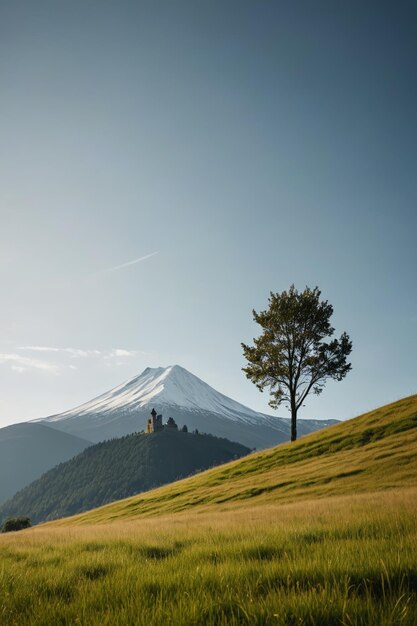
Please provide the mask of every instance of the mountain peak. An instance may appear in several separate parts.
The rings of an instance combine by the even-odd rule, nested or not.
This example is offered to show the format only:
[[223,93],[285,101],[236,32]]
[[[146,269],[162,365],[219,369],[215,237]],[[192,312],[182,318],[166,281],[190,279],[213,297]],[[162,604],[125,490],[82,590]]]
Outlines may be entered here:
[[[180,365],[175,364],[164,367],[147,367],[144,371],[107,392],[71,410],[39,420],[34,420],[94,441],[100,441],[107,438],[136,432],[145,426],[147,418],[152,408],[163,414],[179,419],[189,427],[238,441],[250,447],[266,447],[287,439],[289,434],[289,420],[284,418],[269,416],[251,409],[219,392]],[[326,422],[311,421],[310,426],[306,420],[300,430],[306,432],[326,426]]]
[[265,416],[231,399],[217,391],[180,365],[176,364],[165,367],[147,367],[143,372],[104,394],[76,408],[46,419],[50,422],[88,414],[103,415],[118,412],[131,412],[156,406],[163,410],[163,406],[202,412],[212,412],[222,417],[236,421],[242,420],[252,422],[264,421]]

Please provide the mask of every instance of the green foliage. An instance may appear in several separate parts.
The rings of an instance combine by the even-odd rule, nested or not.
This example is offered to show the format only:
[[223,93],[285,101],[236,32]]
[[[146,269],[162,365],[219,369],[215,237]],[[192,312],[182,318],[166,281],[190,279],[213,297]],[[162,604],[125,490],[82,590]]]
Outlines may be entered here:
[[34,523],[66,516],[90,509],[176,480],[196,472],[247,454],[250,450],[239,444],[223,439],[206,435],[197,436],[171,429],[151,434],[135,434],[107,441],[91,446],[69,461],[60,464],[46,473],[39,479],[23,489],[0,507],[0,519],[25,511],[30,515]]
[[17,516],[19,517],[10,518],[6,520],[3,524],[1,531],[3,533],[22,530],[31,527],[31,521],[29,517],[25,516]]
[[298,292],[293,284],[288,291],[270,294],[268,310],[259,312],[253,311],[254,320],[262,327],[262,334],[254,340],[253,347],[242,343],[243,353],[249,364],[243,370],[248,378],[254,382],[260,391],[269,388],[271,399],[269,403],[272,408],[276,408],[283,402],[287,403],[291,409],[292,425],[291,441],[296,439],[296,414],[311,391],[317,394],[321,393],[328,379],[342,380],[351,369],[351,364],[346,361],[352,349],[352,344],[347,334],[343,333],[339,339],[334,338],[327,342],[335,333],[330,321],[334,308],[326,301],[320,301],[321,292],[317,287]]

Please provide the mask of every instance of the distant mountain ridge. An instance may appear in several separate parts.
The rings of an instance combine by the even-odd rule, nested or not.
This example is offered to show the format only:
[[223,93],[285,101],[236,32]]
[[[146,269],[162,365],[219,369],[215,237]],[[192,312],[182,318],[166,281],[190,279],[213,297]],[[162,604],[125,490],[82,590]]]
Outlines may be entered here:
[[135,434],[99,443],[88,448],[72,459],[55,467],[47,472],[40,478],[20,491],[11,499],[0,506],[0,521],[10,516],[21,514],[28,515],[34,523],[77,513],[172,482],[200,470],[206,469],[246,455],[251,451],[240,444],[208,435],[187,433],[172,429],[166,429],[160,432],[149,434]]
[[[251,448],[265,448],[290,439],[290,418],[275,417],[255,411],[217,391],[181,366],[175,365],[169,367],[147,368],[139,375],[134,377],[121,385],[74,409],[36,421],[65,432],[97,442],[113,437],[118,437],[144,429],[149,412],[155,405],[166,417],[171,416],[181,424],[186,423],[190,428],[239,442]],[[299,436],[325,427],[337,421],[299,420]]]
[[46,471],[55,465],[71,458],[93,443],[68,433],[62,432],[40,423],[20,423],[9,426],[0,429],[0,502],[10,498],[14,493],[40,476]]

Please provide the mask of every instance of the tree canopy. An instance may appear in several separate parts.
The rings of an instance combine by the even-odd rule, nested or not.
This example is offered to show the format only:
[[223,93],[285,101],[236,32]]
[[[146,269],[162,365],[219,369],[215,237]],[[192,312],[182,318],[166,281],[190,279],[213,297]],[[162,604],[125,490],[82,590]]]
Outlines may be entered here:
[[31,527],[31,521],[29,517],[25,516],[17,516],[19,517],[10,518],[5,521],[3,525],[1,530],[3,533],[22,530]]
[[269,404],[272,408],[276,408],[282,403],[287,403],[291,411],[291,441],[295,440],[297,436],[296,420],[298,411],[311,391],[316,394],[321,393],[328,379],[342,380],[351,369],[351,364],[346,361],[353,347],[348,335],[344,331],[339,339],[333,338],[334,330],[330,321],[333,311],[333,306],[326,301],[320,301],[321,292],[318,287],[311,289],[307,287],[300,293],[292,284],[288,291],[277,293],[270,292],[268,309],[258,313],[253,309],[254,320],[262,327],[262,334],[254,340],[253,347],[242,343],[243,353],[249,364],[242,369],[248,378],[254,382],[260,391],[269,388],[271,398]]

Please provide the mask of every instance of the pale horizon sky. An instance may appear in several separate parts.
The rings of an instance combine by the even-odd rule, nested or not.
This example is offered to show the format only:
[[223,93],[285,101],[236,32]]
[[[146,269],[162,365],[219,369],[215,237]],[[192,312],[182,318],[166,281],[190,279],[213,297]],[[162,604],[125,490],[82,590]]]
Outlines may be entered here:
[[[180,364],[218,390],[256,410],[270,413],[267,393],[262,394],[244,377],[241,344],[260,334],[252,319],[252,309],[265,309],[270,291],[318,286],[333,305],[336,334],[346,331],[353,341],[352,372],[340,383],[330,382],[320,397],[309,397],[299,417],[345,419],[417,391],[415,356],[417,349],[417,199],[415,175],[417,154],[417,8],[413,2],[209,1],[54,1],[4,0],[0,7],[0,84],[2,99],[0,130],[0,426],[55,414],[87,401],[150,367]],[[283,406],[275,414],[289,416]]]

